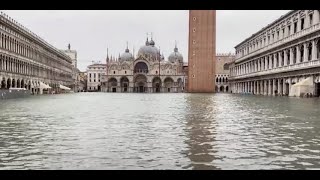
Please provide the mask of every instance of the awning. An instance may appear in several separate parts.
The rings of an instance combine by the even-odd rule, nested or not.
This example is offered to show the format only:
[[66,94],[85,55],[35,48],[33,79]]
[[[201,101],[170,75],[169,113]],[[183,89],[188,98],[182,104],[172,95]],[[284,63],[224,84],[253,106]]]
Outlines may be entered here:
[[71,89],[65,86],[61,85],[60,84],[59,88],[65,90],[71,90]]
[[40,82],[40,88],[43,89],[51,89],[51,87],[50,86],[45,84],[42,82]]

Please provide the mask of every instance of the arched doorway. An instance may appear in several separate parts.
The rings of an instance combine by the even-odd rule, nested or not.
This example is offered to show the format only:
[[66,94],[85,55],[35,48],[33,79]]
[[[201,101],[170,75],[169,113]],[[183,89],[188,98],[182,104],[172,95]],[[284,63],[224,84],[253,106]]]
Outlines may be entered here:
[[11,87],[14,88],[16,88],[16,80],[14,79],[12,79],[12,83]]
[[137,62],[139,63],[135,64],[134,69],[134,73],[140,73],[147,74],[148,72],[148,67],[146,63],[144,62]]
[[7,88],[8,90],[11,86],[11,79],[9,79],[11,78],[7,79]]
[[21,88],[26,88],[25,85],[25,83],[23,79],[21,81]]
[[6,82],[4,76],[1,80],[1,88],[0,86],[1,89],[5,89],[6,87]]
[[226,91],[227,93],[229,89],[227,85],[226,87]]
[[138,92],[143,93],[141,92],[146,92],[147,86],[147,77],[141,74],[140,74],[136,76],[134,80],[134,92]]
[[173,82],[174,82],[172,78],[171,77],[167,77],[164,81],[165,89],[166,87],[165,91],[167,92],[171,92],[173,87]]
[[161,83],[162,83],[160,78],[159,77],[155,77],[154,79],[153,77],[152,84],[153,92],[159,93],[161,90]]
[[177,82],[178,84],[178,92],[182,92],[183,86],[183,82],[181,78],[178,78]]
[[220,88],[220,92],[224,92],[224,86],[221,86]]
[[108,90],[111,92],[117,92],[117,80],[114,78],[110,78],[108,82]]
[[129,85],[129,81],[127,77],[122,77],[120,80],[121,92],[128,92]]
[[20,85],[20,79],[17,80],[17,85],[16,86],[17,88],[21,88]]

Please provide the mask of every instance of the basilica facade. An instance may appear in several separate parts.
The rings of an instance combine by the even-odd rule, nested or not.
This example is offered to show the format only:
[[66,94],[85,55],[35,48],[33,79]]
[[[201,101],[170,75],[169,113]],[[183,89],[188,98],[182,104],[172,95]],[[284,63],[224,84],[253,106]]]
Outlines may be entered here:
[[183,70],[183,58],[176,45],[173,51],[169,56],[167,60],[161,54],[159,49],[155,46],[155,42],[151,39],[150,42],[147,37],[145,45],[141,46],[136,57],[134,57],[127,47],[117,60],[110,59],[107,55],[106,66],[106,74],[102,75],[101,86],[101,91],[106,92],[139,92],[143,93],[170,92],[176,93],[185,91],[185,79],[187,75]]

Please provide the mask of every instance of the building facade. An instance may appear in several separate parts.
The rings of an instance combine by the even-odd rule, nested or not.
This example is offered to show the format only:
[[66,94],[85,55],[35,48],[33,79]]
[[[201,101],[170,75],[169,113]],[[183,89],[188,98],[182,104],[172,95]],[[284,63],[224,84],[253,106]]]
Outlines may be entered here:
[[80,72],[78,68],[77,67],[77,51],[75,50],[71,50],[71,46],[69,43],[67,50],[62,50],[63,52],[71,58],[72,62],[72,78],[74,83],[69,87],[75,92],[78,92],[79,90],[79,85],[80,81],[78,81],[79,77],[77,76],[79,76],[79,72]]
[[188,92],[215,92],[215,81],[211,81],[215,78],[215,69],[216,39],[216,10],[189,10],[189,43],[188,58],[189,56],[188,65],[188,75]]
[[88,66],[87,69],[87,91],[91,92],[94,91],[101,91],[102,79],[102,78],[106,73],[106,64],[97,63],[93,63],[93,64]]
[[230,53],[228,54],[217,54],[216,56],[215,79],[214,78],[215,84],[215,92],[219,93],[222,92],[230,92],[230,88],[229,81],[230,71],[229,67],[231,63],[235,60],[235,55]]
[[128,46],[117,60],[107,58],[106,74],[103,76],[102,91],[107,92],[147,92],[151,93],[156,92],[182,92],[185,90],[184,83],[185,74],[183,72],[183,56],[179,52],[177,46],[168,58],[168,61],[165,61],[164,56],[160,54],[160,50],[155,46],[155,42],[151,38],[150,42],[147,37],[145,45],[140,48],[136,57],[129,52]]
[[52,87],[47,91],[52,91],[59,92],[61,86],[69,86],[73,83],[72,76],[72,60],[65,54],[51,45],[49,44],[32,32],[18,23],[14,20],[3,13],[1,13],[0,18],[0,89],[19,88],[25,88],[36,94],[42,94],[45,89],[49,86]]
[[233,93],[249,93],[263,95],[292,95],[295,86],[308,79],[312,82],[312,86],[301,92],[298,96],[302,96],[306,93],[319,96],[320,90],[319,80],[320,76],[320,44],[319,39],[320,37],[319,10],[293,10],[284,15],[242,42],[235,47],[236,51],[236,58],[234,63],[231,67],[231,76],[229,79]]

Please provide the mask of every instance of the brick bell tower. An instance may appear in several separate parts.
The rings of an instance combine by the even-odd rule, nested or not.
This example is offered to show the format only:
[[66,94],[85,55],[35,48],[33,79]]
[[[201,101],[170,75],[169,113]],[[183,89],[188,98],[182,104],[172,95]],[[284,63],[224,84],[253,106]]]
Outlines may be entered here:
[[189,30],[188,65],[188,92],[195,93],[211,93],[215,92],[215,81],[216,43],[216,10],[189,10]]

